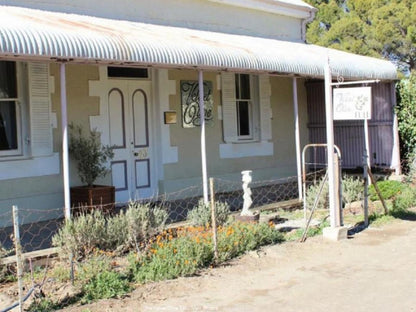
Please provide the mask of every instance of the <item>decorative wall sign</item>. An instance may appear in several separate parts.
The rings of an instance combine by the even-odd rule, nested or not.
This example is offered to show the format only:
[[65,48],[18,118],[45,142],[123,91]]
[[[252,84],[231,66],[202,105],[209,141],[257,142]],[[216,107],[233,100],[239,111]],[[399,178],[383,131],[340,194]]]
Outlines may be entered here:
[[[182,126],[185,128],[191,128],[199,126],[201,124],[200,120],[199,97],[199,86],[198,81],[181,81],[180,84],[181,95],[182,105]],[[205,117],[205,121],[210,125],[213,121],[213,101],[212,90],[213,90],[211,81],[204,81],[204,99]]]
[[356,120],[371,119],[371,87],[359,87],[355,88],[337,88],[333,90],[334,119],[335,120]]

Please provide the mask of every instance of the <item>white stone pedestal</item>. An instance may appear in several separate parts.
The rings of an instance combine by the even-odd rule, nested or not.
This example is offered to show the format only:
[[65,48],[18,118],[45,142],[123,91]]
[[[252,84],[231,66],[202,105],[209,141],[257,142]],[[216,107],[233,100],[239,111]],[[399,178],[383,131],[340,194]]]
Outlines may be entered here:
[[338,241],[342,240],[347,239],[348,235],[347,236],[348,228],[346,227],[327,227],[323,229],[323,238],[329,240],[334,241]]

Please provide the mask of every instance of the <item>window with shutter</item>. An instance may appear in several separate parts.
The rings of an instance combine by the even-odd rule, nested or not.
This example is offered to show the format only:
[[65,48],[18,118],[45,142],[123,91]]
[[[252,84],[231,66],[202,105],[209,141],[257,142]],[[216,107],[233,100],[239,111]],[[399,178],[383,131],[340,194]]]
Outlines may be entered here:
[[0,157],[8,157],[4,159],[10,159],[10,157],[44,156],[48,156],[52,154],[52,132],[50,114],[49,66],[45,63],[29,63],[27,64],[9,61],[0,61]]
[[221,158],[230,158],[269,155],[273,155],[273,144],[268,141],[272,139],[271,130],[271,109],[270,105],[271,87],[268,75],[255,76],[257,75],[227,73],[221,73],[222,105],[223,133],[225,144],[220,145],[220,154]]

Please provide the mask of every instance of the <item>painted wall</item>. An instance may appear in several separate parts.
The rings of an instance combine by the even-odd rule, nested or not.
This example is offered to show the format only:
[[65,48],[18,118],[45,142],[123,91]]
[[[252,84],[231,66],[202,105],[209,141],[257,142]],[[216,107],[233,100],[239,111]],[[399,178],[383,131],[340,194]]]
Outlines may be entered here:
[[[274,179],[296,175],[296,170],[292,84],[292,78],[271,77],[271,84],[272,90],[271,103],[273,115],[272,130],[274,149],[273,156],[246,157],[231,159],[220,159],[219,145],[223,144],[222,121],[218,119],[218,105],[221,101],[217,83],[217,73],[204,73],[204,79],[213,82],[214,114],[214,120],[213,125],[206,128],[207,154],[207,166],[208,176],[239,181],[241,177],[241,170],[253,170],[253,181],[259,180]],[[162,187],[161,192],[168,192],[176,190],[201,182],[200,128],[182,129],[180,118],[181,114],[180,80],[198,80],[197,71],[179,71],[171,70],[168,79],[176,81],[176,95],[170,95],[170,109],[176,111],[179,118],[177,125],[170,125],[170,133],[171,145],[178,148],[179,159],[177,163],[164,165],[164,180],[160,183]],[[306,144],[308,137],[306,107],[306,91],[301,80],[298,84],[300,119],[302,136],[301,137],[302,144]]]
[[79,0],[0,0],[0,4],[33,8],[46,10],[80,14],[109,18],[142,22],[163,25],[167,25],[229,33],[257,36],[294,41],[301,41],[301,19],[249,9],[231,6],[204,0],[183,0],[169,1],[163,0],[139,1],[121,0],[117,1],[109,0],[91,0],[87,1]]

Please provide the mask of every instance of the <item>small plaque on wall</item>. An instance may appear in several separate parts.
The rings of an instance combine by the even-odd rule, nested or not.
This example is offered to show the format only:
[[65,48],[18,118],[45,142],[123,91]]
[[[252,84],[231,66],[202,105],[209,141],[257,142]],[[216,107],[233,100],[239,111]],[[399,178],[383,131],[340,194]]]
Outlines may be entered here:
[[[191,128],[199,126],[201,124],[200,120],[199,97],[199,85],[198,81],[181,81],[180,84],[181,95],[182,105],[182,124],[183,128]],[[203,86],[204,84],[204,104],[205,120],[208,125],[213,123],[213,108],[212,83],[211,81],[204,81]]]
[[166,111],[168,112],[164,112],[164,123],[167,124],[176,124],[177,122],[177,115],[176,111]]

